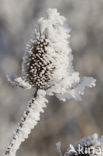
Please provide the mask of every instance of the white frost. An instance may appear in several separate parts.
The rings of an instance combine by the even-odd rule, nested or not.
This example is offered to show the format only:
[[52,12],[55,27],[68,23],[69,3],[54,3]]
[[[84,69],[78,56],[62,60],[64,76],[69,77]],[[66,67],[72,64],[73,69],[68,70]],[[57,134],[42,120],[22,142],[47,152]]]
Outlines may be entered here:
[[33,128],[35,127],[40,119],[40,113],[43,113],[44,111],[45,106],[46,108],[46,104],[48,101],[45,97],[45,91],[41,90],[40,89],[37,93],[37,97],[36,98],[32,98],[31,101],[30,100],[27,106],[27,110],[24,113],[22,118],[21,119],[20,123],[19,123],[17,128],[9,145],[5,152],[5,153],[2,154],[2,156],[15,156],[16,154],[16,152],[19,148],[22,142],[25,141],[26,138],[28,138],[28,136]]

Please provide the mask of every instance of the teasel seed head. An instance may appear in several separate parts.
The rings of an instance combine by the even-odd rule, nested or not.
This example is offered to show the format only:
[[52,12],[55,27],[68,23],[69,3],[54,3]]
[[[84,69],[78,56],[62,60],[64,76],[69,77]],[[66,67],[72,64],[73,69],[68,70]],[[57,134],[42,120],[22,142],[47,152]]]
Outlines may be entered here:
[[47,12],[47,17],[45,18],[40,18],[37,23],[34,27],[34,30],[31,39],[27,45],[23,59],[21,77],[17,78],[10,78],[8,75],[8,80],[13,84],[21,87],[27,89],[33,88],[37,90],[37,89],[41,89],[45,90],[47,95],[51,95],[55,94],[60,100],[64,101],[67,99],[75,98],[73,99],[77,100],[81,100],[81,95],[84,94],[84,90],[86,86],[92,87],[95,86],[95,81],[96,80],[91,77],[85,77],[80,79],[79,73],[75,71],[72,64],[73,58],[72,51],[69,44],[70,34],[70,30],[69,26],[67,26],[65,17],[61,16],[57,10],[58,9],[48,9]]
[[52,76],[53,72],[55,72],[55,65],[53,64],[51,59],[49,57],[48,59],[48,54],[47,49],[49,45],[49,41],[47,40],[46,36],[42,37],[44,36],[38,36],[40,35],[38,31],[38,35],[39,34],[37,37],[39,38],[34,42],[29,43],[30,47],[28,49],[27,47],[27,52],[25,53],[29,56],[25,57],[27,56],[24,57],[23,68],[23,79],[27,82],[33,87],[37,88],[38,89],[48,89],[46,88],[50,87],[48,82],[50,81]]

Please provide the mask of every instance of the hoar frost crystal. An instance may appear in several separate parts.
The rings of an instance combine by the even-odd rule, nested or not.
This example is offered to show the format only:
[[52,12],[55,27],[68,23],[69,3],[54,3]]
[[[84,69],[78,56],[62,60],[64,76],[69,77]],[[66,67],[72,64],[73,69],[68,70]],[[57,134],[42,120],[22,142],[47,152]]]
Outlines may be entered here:
[[[29,103],[22,119],[18,126],[17,130],[14,134],[14,136],[8,148],[4,154],[3,155],[15,156],[15,154],[21,143],[23,141],[28,137],[28,135],[33,127],[37,124],[37,122],[40,118],[40,112],[42,112],[44,107],[46,107],[45,103],[47,103],[47,101],[45,97],[45,95],[51,95],[55,94],[60,100],[65,101],[66,99],[70,99],[73,98],[77,100],[80,100],[86,86],[90,87],[95,86],[95,79],[94,79],[90,77],[85,77],[81,79],[80,78],[79,73],[75,71],[72,64],[73,58],[71,49],[69,45],[70,34],[70,30],[66,23],[66,19],[57,12],[57,9],[48,9],[47,12],[47,18],[40,18],[37,23],[34,27],[34,31],[32,37],[32,38],[27,45],[26,48],[25,54],[23,58],[21,77],[16,78],[12,78],[8,76],[8,80],[14,85],[21,87],[25,89],[29,89],[34,88],[35,93],[35,97]],[[24,133],[22,132],[25,131]]]

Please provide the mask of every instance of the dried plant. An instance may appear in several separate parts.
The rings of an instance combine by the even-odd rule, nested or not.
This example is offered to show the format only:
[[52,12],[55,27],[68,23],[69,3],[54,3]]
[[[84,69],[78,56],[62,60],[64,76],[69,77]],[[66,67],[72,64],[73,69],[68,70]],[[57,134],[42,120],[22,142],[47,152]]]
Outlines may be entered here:
[[84,90],[86,86],[90,87],[95,86],[95,79],[94,79],[90,77],[85,77],[81,79],[80,78],[79,73],[74,70],[72,63],[73,57],[71,49],[69,45],[70,34],[70,30],[66,23],[66,19],[58,13],[56,9],[48,9],[47,12],[47,18],[40,18],[34,28],[34,32],[32,36],[32,38],[27,45],[24,57],[23,58],[21,77],[16,78],[8,76],[8,80],[12,84],[21,87],[25,89],[29,89],[33,88],[34,90],[34,96],[30,102],[28,103],[27,110],[25,111],[16,131],[14,134],[12,139],[7,149],[3,155],[4,156],[15,156],[17,149],[19,149],[21,142],[25,140],[33,127],[37,125],[37,123],[40,118],[40,112],[43,112],[43,108],[46,107],[46,103],[48,102],[45,96],[48,95],[56,95],[59,100],[65,101],[65,100],[73,98],[76,100],[81,100],[81,95],[84,94]]

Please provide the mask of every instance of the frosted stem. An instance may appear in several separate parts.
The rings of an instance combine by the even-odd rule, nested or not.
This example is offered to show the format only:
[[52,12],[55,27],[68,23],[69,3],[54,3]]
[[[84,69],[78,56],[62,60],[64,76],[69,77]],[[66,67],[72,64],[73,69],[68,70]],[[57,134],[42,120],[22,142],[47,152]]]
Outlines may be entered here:
[[30,134],[32,128],[33,130],[34,126],[36,126],[38,122],[40,119],[40,113],[45,111],[42,109],[46,107],[46,103],[48,102],[46,98],[45,97],[45,91],[39,90],[38,91],[35,95],[35,97],[31,99],[28,103],[26,111],[24,113],[22,118],[21,119],[20,123],[19,123],[17,128],[14,134],[10,143],[5,152],[5,153],[2,154],[2,156],[15,156],[16,154],[16,152],[19,148],[22,142],[25,141],[26,137],[27,139],[29,134]]

